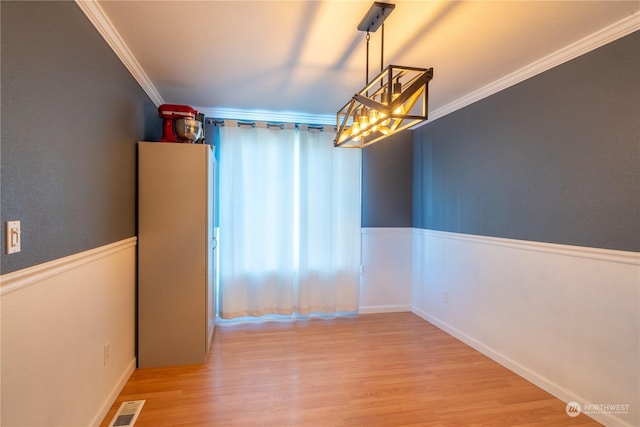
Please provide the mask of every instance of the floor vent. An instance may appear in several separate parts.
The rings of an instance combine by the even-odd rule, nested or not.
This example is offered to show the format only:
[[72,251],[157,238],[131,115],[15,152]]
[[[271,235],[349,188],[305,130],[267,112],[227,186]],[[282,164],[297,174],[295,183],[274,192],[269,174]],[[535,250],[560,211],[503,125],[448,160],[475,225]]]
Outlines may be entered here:
[[138,400],[136,401],[131,401],[123,402],[120,407],[118,411],[114,417],[108,427],[133,427],[139,415],[146,400]]

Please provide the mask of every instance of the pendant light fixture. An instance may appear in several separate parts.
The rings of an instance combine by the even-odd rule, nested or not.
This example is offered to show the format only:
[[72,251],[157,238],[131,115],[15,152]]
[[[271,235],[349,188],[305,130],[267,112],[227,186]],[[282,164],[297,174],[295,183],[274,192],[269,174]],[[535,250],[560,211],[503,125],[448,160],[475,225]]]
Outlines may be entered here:
[[[363,148],[395,133],[413,126],[427,119],[428,85],[433,76],[433,67],[429,69],[392,65],[383,70],[384,40],[384,21],[395,8],[395,4],[374,2],[356,29],[366,32],[367,49],[366,54],[366,84],[337,114],[337,134],[333,146],[349,148]],[[375,31],[382,26],[381,73],[369,82],[368,74],[370,33]]]

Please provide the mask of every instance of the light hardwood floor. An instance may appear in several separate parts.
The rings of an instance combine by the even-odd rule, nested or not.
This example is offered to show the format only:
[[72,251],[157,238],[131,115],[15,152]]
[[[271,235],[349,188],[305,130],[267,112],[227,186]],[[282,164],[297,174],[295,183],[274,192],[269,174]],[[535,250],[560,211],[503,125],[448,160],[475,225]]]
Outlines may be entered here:
[[410,313],[387,313],[338,318],[271,322],[217,326],[207,364],[200,366],[136,370],[100,426],[107,427],[122,401],[147,399],[135,427],[192,426],[302,426],[322,427],[345,426],[469,426],[478,425],[515,426],[588,426],[600,424],[582,414],[575,418],[567,416],[564,403],[432,325]]

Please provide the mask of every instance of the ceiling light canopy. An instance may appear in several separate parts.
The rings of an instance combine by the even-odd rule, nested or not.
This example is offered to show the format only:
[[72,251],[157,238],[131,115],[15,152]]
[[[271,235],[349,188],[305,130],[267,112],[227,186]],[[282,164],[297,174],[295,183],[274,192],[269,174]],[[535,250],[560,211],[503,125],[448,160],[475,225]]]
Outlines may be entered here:
[[[394,4],[375,2],[360,23],[357,30],[367,32],[366,79],[366,86],[352,97],[352,99],[336,114],[337,132],[334,147],[361,148],[374,143],[397,132],[411,127],[427,119],[428,93],[428,83],[433,77],[433,68],[428,69],[394,65],[390,65],[371,81],[368,80],[369,47],[369,34],[382,27],[382,57],[384,50],[384,21],[395,8]],[[381,56],[381,69],[383,60]]]

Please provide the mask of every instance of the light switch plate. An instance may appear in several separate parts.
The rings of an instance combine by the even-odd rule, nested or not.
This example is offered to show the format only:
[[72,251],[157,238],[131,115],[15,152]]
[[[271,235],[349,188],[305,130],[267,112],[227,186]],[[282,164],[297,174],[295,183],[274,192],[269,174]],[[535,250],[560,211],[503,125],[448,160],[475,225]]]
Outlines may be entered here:
[[21,248],[21,234],[20,221],[7,221],[6,224],[5,237],[6,235],[6,254],[11,254],[20,252]]

